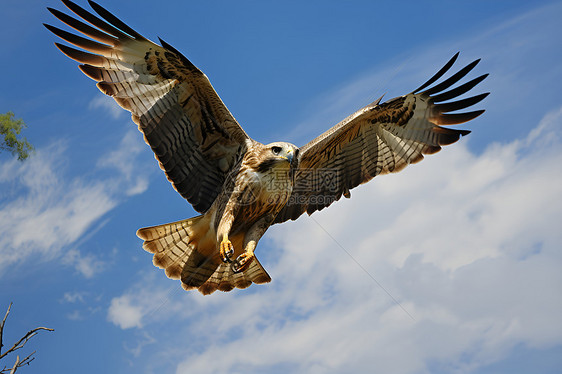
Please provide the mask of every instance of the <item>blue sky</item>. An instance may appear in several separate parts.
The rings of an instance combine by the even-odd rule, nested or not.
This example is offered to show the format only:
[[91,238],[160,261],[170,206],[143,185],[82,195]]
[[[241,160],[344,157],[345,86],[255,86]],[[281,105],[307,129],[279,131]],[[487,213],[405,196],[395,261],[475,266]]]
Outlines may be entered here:
[[35,156],[24,164],[0,154],[0,311],[14,302],[4,339],[9,343],[36,325],[55,328],[55,333],[37,335],[29,344],[28,351],[37,350],[36,360],[21,372],[142,373],[348,373],[558,373],[562,368],[562,262],[560,221],[562,185],[562,64],[562,1],[359,2],[171,1],[154,3],[147,0],[99,2],[152,41],[158,36],[172,44],[207,74],[220,96],[251,137],[262,142],[285,140],[301,145],[384,93],[390,98],[413,90],[460,50],[460,64],[483,58],[474,74],[491,73],[478,90],[492,93],[480,106],[488,111],[464,127],[474,131],[468,137],[398,174],[378,178],[352,191],[352,197],[321,212],[269,230],[255,253],[274,280],[271,284],[207,296],[186,292],[154,266],[135,234],[137,228],[191,217],[196,213],[170,186],[130,118],[53,46],[55,39],[41,24],[60,25],[45,7],[66,8],[59,1],[3,0],[0,112],[13,111],[29,125],[25,135],[37,148]]

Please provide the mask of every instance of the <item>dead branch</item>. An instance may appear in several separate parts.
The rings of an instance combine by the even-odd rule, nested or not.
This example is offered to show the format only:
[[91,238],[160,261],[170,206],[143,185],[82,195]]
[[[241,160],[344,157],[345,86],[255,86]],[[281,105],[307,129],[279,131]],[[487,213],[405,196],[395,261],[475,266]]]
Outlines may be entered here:
[[10,303],[6,313],[0,325],[0,355],[3,345],[3,332],[5,323],[7,318],[9,314],[11,309],[12,303]]
[[15,351],[24,347],[27,342],[34,336],[38,334],[36,333],[41,330],[52,331],[54,331],[54,329],[43,327],[38,327],[26,333],[18,342],[14,343],[14,345],[4,353],[0,355],[0,359],[1,359],[10,353]]
[[[2,353],[2,347],[4,347],[3,340],[3,334],[5,323],[9,314],[11,309],[12,303],[10,303],[6,313],[0,325],[0,360],[7,356],[9,354],[24,347],[27,342],[41,330],[50,331],[54,331],[54,329],[43,327],[38,327],[33,329],[29,331],[15,343],[6,352]],[[34,359],[33,355],[34,355],[36,351],[34,351],[22,360],[21,361],[19,355],[17,356],[15,364],[10,368],[4,366],[4,368],[0,370],[0,374],[4,374],[9,372],[11,374],[15,373],[17,369],[25,365],[29,365]]]
[[19,360],[19,354],[16,359],[16,361],[10,372],[10,374],[14,374],[19,366],[20,361]]

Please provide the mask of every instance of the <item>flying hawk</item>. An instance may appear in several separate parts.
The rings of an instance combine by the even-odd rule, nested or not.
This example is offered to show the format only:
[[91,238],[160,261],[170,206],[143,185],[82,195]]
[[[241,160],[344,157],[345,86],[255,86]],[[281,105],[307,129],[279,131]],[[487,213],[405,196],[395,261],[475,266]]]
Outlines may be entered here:
[[79,19],[48,7],[54,16],[84,36],[77,35],[50,25],[45,25],[51,32],[80,49],[54,43],[64,54],[80,63],[81,71],[97,82],[97,88],[128,110],[172,185],[202,215],[177,222],[139,229],[137,235],[144,240],[143,248],[153,254],[153,264],[164,269],[169,278],[181,280],[184,290],[197,289],[204,294],[247,287],[254,283],[265,283],[272,280],[253,254],[259,240],[272,224],[296,219],[304,213],[311,214],[328,206],[343,196],[349,197],[351,189],[379,175],[398,171],[454,142],[470,131],[441,127],[470,121],[485,111],[481,110],[459,113],[449,113],[470,107],[484,99],[488,93],[457,100],[485,78],[486,74],[452,88],[478,64],[477,60],[437,83],[456,61],[458,53],[425,84],[408,94],[380,103],[380,99],[354,113],[301,148],[283,141],[265,145],[249,137],[223,103],[204,74],[176,49],[161,40],[159,45],[145,38],[95,2],[88,1],[97,16],[68,0],[61,0]]

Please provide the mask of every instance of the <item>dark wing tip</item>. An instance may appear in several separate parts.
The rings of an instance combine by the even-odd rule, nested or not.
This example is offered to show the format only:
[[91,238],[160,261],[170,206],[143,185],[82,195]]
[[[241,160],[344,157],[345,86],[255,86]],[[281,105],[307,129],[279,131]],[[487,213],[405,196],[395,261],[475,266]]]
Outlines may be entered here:
[[[107,16],[105,19],[109,20],[109,23],[100,18],[69,0],[61,0],[65,6],[66,6],[73,12],[81,18],[97,28],[115,38],[122,40],[126,40],[131,39],[136,36],[137,33],[133,31],[121,21],[100,6],[96,4],[92,8],[97,11],[99,10],[98,14],[103,18]],[[124,30],[125,29],[135,34],[132,38],[132,34],[127,34]],[[119,29],[119,26],[124,26],[123,29]],[[139,39],[145,40],[140,35]],[[115,25],[111,24],[115,20]]]
[[73,2],[69,0],[61,0],[62,3],[69,8],[71,8],[72,6],[76,6],[78,5]]
[[488,96],[490,92],[487,92],[482,94],[452,102],[443,103],[439,104],[435,104],[434,109],[439,113],[445,113],[463,109],[467,108],[474,105],[478,103]]
[[60,35],[71,34],[67,32],[49,24],[43,23],[44,26],[50,31],[54,34],[60,37],[61,39],[66,40],[65,38]]
[[98,68],[87,64],[81,64],[83,65],[79,65],[80,70],[87,76],[92,79],[99,82],[103,80],[103,75],[101,69]]
[[69,17],[71,17],[60,11],[57,9],[49,7],[47,7],[47,10],[57,18],[62,20],[62,18]]
[[458,141],[460,137],[468,135],[472,131],[466,130],[455,130],[447,128],[439,127],[435,127],[434,132],[436,133],[439,146],[444,146],[452,144]]
[[146,40],[144,37],[122,21],[110,12],[97,3],[92,0],[88,0],[88,2],[94,11],[100,16],[113,26],[126,33],[138,40]]
[[179,57],[184,64],[185,66],[194,71],[199,71],[199,69],[188,59],[174,47],[159,37],[158,38],[158,39],[162,47],[163,47],[170,52],[174,53],[177,57]]
[[75,3],[70,0],[61,0],[61,2],[66,6],[68,6],[69,3],[72,7],[72,5],[76,5]]
[[117,92],[114,86],[114,85],[111,84],[106,82],[99,82],[98,84],[97,82],[97,87],[105,94],[109,96],[114,96]]
[[461,52],[457,52],[438,72],[427,81],[411,93],[416,93],[424,89],[435,82],[436,81],[444,75],[453,65],[456,61],[460,53]]
[[83,64],[87,64],[97,66],[102,66],[106,60],[104,57],[86,52],[55,42],[55,46],[64,54],[68,57]]
[[50,25],[44,25],[47,29],[60,38],[72,44],[90,52],[104,54],[111,51],[111,47],[105,44],[102,44],[92,40],[84,38],[83,37],[66,31]]
[[431,97],[434,103],[437,103],[449,100],[457,97],[469,91],[486,78],[490,74],[484,74],[470,81],[448,91],[440,93]]
[[480,62],[480,59],[477,59],[463,68],[453,75],[442,82],[422,92],[430,96],[436,93],[442,92],[443,90],[447,89],[458,82],[463,78],[471,71],[473,70],[476,65]]
[[485,112],[485,110],[476,110],[476,111],[461,113],[448,114],[444,114],[439,117],[439,125],[454,125],[463,123],[467,122],[476,118]]
[[83,16],[90,13],[75,3],[69,0],[61,0],[62,3],[69,9],[76,14],[83,18],[87,20],[88,19]]

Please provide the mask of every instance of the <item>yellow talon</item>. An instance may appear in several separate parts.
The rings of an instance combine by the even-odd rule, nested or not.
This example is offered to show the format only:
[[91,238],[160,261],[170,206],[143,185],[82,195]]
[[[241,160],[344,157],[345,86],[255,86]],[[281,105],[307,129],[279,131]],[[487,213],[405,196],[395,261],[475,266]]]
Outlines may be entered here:
[[229,241],[227,236],[225,236],[220,244],[220,255],[223,262],[233,262],[229,259],[234,253],[234,248],[231,242]]
[[249,267],[253,260],[255,256],[253,252],[248,251],[244,253],[237,257],[232,266],[235,273],[245,272],[244,271]]

